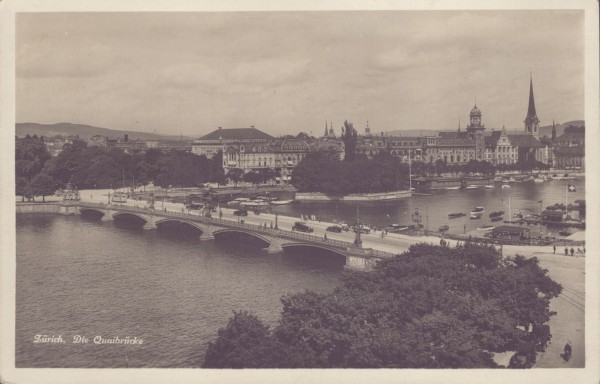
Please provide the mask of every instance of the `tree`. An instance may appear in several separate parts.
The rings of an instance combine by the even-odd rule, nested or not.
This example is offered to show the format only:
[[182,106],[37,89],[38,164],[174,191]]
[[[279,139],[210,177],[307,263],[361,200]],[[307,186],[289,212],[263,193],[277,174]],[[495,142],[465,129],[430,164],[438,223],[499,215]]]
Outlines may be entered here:
[[237,185],[242,179],[243,173],[244,173],[242,169],[236,168],[232,168],[231,170],[230,168],[226,175],[228,179],[230,179],[237,187]]
[[25,177],[21,177],[17,176],[15,180],[15,184],[16,194],[22,196],[22,201],[26,201],[25,200],[26,197],[30,198],[30,193],[29,182]]
[[51,157],[45,146],[43,139],[36,136],[30,136],[28,135],[24,138],[16,140],[15,157],[15,169],[16,177],[23,177],[29,181],[33,180],[33,177],[40,173],[45,164]]
[[301,132],[297,134],[296,138],[304,140],[310,140],[313,138],[310,135],[304,132]]
[[[419,244],[397,257],[380,261],[371,272],[353,272],[345,275],[342,286],[329,293],[306,292],[284,296],[280,323],[271,334],[254,318],[240,331],[233,318],[226,330],[218,332],[218,356],[231,361],[218,363],[230,366],[290,367],[417,368],[496,368],[491,352],[513,351],[519,343],[532,336],[516,329],[517,325],[543,324],[554,314],[548,310],[550,300],[561,292],[561,286],[550,279],[535,258],[527,259],[521,256],[503,258],[493,246],[467,244],[453,248]],[[217,347],[211,344],[211,360]],[[278,353],[276,358],[262,347]]]
[[344,120],[344,125],[342,128],[342,134],[341,136],[344,143],[345,156],[344,160],[350,162],[354,161],[356,157],[357,147],[357,132],[354,128],[352,123]]
[[202,368],[279,368],[282,355],[268,328],[254,315],[244,311],[238,312],[234,311],[233,317],[229,319],[226,327],[218,329],[218,338],[209,344],[204,362]]
[[31,182],[30,187],[29,185],[30,194],[34,196],[43,196],[43,202],[45,202],[45,196],[54,194],[56,190],[56,183],[52,177],[43,173],[36,176]]

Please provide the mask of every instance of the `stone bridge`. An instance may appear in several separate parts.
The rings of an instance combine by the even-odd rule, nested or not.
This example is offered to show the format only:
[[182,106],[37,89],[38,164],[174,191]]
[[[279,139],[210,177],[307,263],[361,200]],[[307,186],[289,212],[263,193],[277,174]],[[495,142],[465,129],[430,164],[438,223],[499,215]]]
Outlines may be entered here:
[[134,207],[117,204],[109,204],[76,201],[63,203],[60,210],[64,214],[78,214],[88,211],[100,213],[102,221],[110,221],[122,215],[134,216],[144,221],[144,229],[156,229],[159,224],[170,222],[184,223],[201,231],[200,240],[211,240],[220,234],[229,233],[240,233],[252,236],[259,239],[269,245],[265,250],[269,253],[277,253],[289,248],[300,247],[321,249],[335,253],[344,257],[346,261],[345,268],[357,270],[370,270],[378,260],[393,257],[392,253],[358,247],[352,243],[333,239],[326,239],[322,237],[299,232],[268,228],[259,225],[203,216],[181,212]]

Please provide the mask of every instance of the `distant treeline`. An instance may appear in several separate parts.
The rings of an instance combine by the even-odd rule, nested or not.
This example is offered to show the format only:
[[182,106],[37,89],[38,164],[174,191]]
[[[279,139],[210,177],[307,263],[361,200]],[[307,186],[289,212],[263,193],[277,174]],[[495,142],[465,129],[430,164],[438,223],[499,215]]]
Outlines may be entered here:
[[409,175],[416,176],[433,176],[465,174],[493,175],[498,171],[528,171],[534,169],[546,169],[546,165],[535,160],[513,164],[502,164],[495,166],[486,161],[472,160],[463,165],[449,164],[441,159],[433,163],[425,163],[418,161],[413,161],[410,166],[385,150],[370,159],[360,155],[355,155],[353,160],[349,161],[347,156],[343,162],[329,152],[316,152],[308,154],[293,171],[292,178],[292,183],[300,192],[320,192],[332,195],[343,195],[355,193],[370,193],[387,192],[409,188]]
[[165,153],[157,149],[150,149],[142,154],[128,154],[119,149],[94,146],[87,146],[87,142],[76,140],[69,144],[65,144],[63,151],[56,157],[51,157],[45,147],[43,138],[35,135],[16,140],[16,194],[25,197],[46,196],[69,183],[80,189],[95,188],[119,188],[124,186],[143,185],[152,182],[163,187],[173,186],[184,187],[196,186],[208,182],[224,182],[222,163],[222,157],[220,153],[211,159],[186,152],[176,151]]

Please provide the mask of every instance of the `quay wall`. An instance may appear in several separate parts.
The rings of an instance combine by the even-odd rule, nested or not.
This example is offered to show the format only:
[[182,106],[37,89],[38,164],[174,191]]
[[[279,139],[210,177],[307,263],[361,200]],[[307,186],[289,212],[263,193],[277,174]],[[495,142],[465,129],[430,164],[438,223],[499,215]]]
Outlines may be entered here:
[[303,193],[297,192],[295,196],[295,200],[302,201],[351,201],[355,202],[360,201],[380,201],[395,200],[409,197],[413,194],[408,189],[404,191],[397,191],[384,193],[362,194],[354,194],[338,196],[336,195],[328,195],[318,192],[305,192]]
[[21,203],[16,203],[16,213],[61,213],[61,207],[60,203],[54,202],[39,203],[29,202],[25,202]]

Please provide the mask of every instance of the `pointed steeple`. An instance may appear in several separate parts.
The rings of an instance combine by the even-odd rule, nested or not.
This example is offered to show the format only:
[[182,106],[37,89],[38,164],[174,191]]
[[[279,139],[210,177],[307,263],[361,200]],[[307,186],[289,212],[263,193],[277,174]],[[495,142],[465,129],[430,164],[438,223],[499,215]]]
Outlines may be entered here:
[[529,99],[529,103],[527,117],[537,117],[536,113],[533,88],[532,81],[532,77],[530,73],[530,86]]
[[537,138],[539,133],[539,120],[536,113],[534,97],[532,81],[532,76],[530,72],[530,83],[529,102],[527,115],[525,121],[524,120],[525,126],[525,131],[531,134]]
[[324,137],[327,137],[328,135],[328,129],[327,122],[325,122],[325,128]]
[[458,131],[460,134],[461,130],[460,119],[460,115],[459,113],[458,124]]
[[552,131],[552,140],[553,142],[556,138],[556,125],[554,120],[553,118]]

